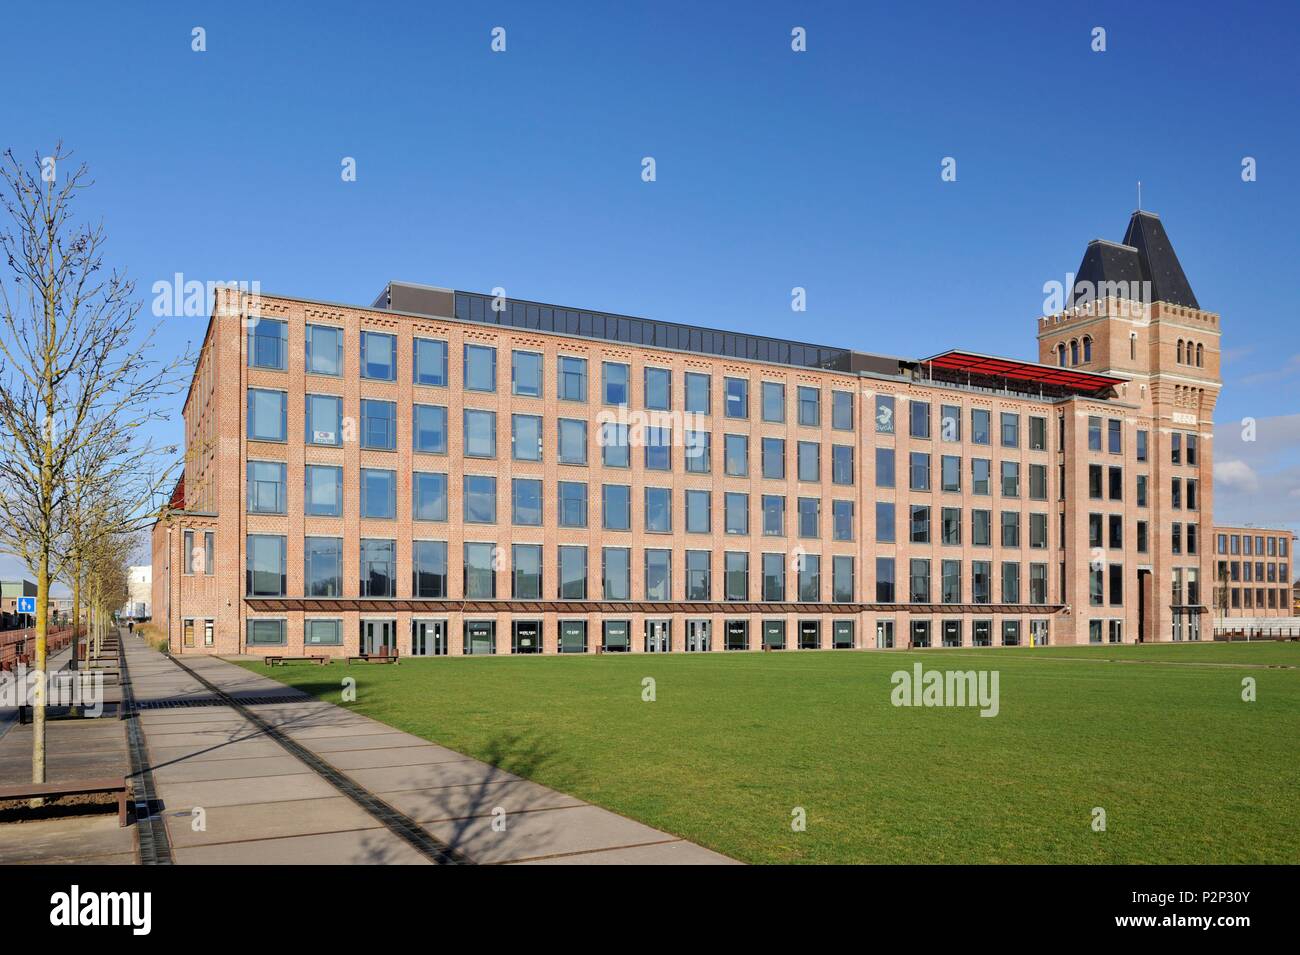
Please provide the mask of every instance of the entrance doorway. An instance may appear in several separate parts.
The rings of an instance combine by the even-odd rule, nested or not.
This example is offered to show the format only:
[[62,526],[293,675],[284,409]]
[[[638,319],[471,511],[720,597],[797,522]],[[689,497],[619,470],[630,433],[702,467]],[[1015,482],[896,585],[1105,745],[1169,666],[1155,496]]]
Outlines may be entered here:
[[361,620],[360,651],[362,655],[379,656],[395,655],[396,651],[395,638],[395,620]]
[[411,626],[411,656],[447,655],[448,651],[447,630],[447,622],[443,620],[413,620]]
[[645,625],[645,652],[649,653],[656,652],[671,652],[671,632],[670,621],[664,620],[646,620]]
[[707,652],[711,649],[710,634],[710,620],[688,620],[686,624],[686,652]]
[[1150,569],[1138,569],[1138,623],[1137,642],[1141,643],[1148,642],[1152,635],[1152,573]]
[[542,652],[541,622],[536,620],[520,621],[512,622],[512,654],[533,654]]

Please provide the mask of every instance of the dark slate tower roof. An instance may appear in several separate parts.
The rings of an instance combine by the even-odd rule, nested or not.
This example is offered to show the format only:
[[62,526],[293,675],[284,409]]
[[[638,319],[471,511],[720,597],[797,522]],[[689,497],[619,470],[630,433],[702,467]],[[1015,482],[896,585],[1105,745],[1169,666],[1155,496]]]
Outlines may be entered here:
[[[1089,243],[1076,274],[1076,287],[1072,292],[1077,294],[1079,284],[1085,283],[1094,290],[1103,283],[1123,282],[1132,283],[1143,281],[1150,282],[1151,300],[1200,309],[1199,305],[1159,218],[1155,213],[1139,210],[1132,214],[1122,243],[1118,244],[1098,239]],[[1072,293],[1070,304],[1074,303],[1076,295]]]

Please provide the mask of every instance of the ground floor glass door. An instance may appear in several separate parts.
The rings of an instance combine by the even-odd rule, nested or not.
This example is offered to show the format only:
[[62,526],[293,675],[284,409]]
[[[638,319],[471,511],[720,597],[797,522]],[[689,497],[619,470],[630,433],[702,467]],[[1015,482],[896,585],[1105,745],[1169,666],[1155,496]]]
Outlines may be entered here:
[[395,639],[395,621],[389,620],[362,620],[360,626],[361,630],[360,641],[360,654],[365,655],[383,656],[395,654],[396,650]]
[[710,620],[688,620],[686,624],[686,651],[691,652],[707,652],[711,649],[710,640]]
[[411,626],[411,656],[444,655],[448,654],[447,625],[446,620],[413,620]]
[[671,648],[671,632],[670,621],[662,620],[646,620],[645,625],[645,652],[649,653],[656,652],[669,652]]

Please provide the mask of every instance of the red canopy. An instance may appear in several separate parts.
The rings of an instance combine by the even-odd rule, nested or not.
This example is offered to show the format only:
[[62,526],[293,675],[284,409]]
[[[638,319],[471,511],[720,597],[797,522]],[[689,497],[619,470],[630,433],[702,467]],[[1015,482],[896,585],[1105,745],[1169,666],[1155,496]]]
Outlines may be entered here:
[[931,368],[952,370],[978,376],[1004,379],[1065,389],[1091,395],[1124,383],[1125,379],[1067,368],[989,356],[967,351],[950,350],[924,360],[922,364]]

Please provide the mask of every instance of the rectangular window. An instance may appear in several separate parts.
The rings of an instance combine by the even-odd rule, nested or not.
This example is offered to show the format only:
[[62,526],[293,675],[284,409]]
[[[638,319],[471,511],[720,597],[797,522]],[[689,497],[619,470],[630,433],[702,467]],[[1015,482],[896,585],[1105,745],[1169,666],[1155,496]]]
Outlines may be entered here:
[[1029,499],[1047,501],[1047,466],[1039,464],[1029,464]]
[[413,541],[413,594],[415,598],[432,599],[445,599],[448,595],[448,544],[444,541],[421,541]]
[[513,414],[511,419],[512,433],[512,459],[522,461],[540,461],[542,457],[542,416]]
[[781,553],[766,553],[761,556],[761,599],[765,601],[784,601],[786,597],[785,586],[785,555]]
[[1001,543],[1003,547],[1010,548],[1020,547],[1020,515],[1015,512],[1002,511],[1001,516]]
[[414,356],[413,379],[415,385],[434,387],[446,387],[448,383],[448,342],[432,339],[414,338]]
[[466,542],[463,549],[463,564],[464,596],[468,599],[496,599],[496,581],[494,557],[496,547],[493,543]]
[[1102,419],[1098,416],[1089,416],[1087,420],[1087,446],[1089,451],[1102,451]]
[[512,524],[519,526],[540,526],[542,522],[542,480],[514,478],[512,482]]
[[972,602],[979,604],[987,604],[992,602],[991,574],[992,570],[992,563],[988,561],[972,561],[971,583],[972,587]]
[[972,458],[972,493],[976,495],[985,496],[991,495],[991,463],[990,459]]
[[557,423],[558,463],[573,465],[587,465],[587,421],[560,418]]
[[1030,577],[1029,600],[1030,604],[1047,604],[1047,563],[1031,563],[1030,568]]
[[852,541],[854,537],[854,515],[855,503],[850,500],[834,500],[832,504],[833,521],[832,526],[832,532],[833,540],[840,541]]
[[843,486],[850,486],[854,484],[854,448],[850,445],[832,445],[832,483]]
[[396,508],[396,472],[391,470],[362,468],[360,472],[361,498],[361,518],[394,519]]
[[1109,499],[1113,501],[1120,501],[1123,497],[1122,489],[1123,483],[1122,477],[1124,470],[1120,467],[1108,467]]
[[706,601],[711,599],[711,553],[706,550],[686,550],[686,590],[685,599],[692,601]]
[[1145,463],[1148,459],[1148,431],[1139,429],[1136,433],[1136,461]]
[[622,363],[608,362],[602,362],[602,396],[603,404],[614,406],[627,406],[629,397],[630,366]]
[[1122,421],[1118,419],[1108,419],[1107,423],[1108,433],[1108,452],[1114,454],[1118,454],[1122,453]]
[[644,370],[644,408],[651,410],[668,410],[671,406],[671,370],[663,368],[647,367]]
[[412,484],[413,498],[413,519],[420,521],[446,521],[448,517],[448,482],[447,475],[443,473],[414,472]]
[[930,519],[930,507],[925,505],[910,505],[910,523],[909,540],[913,543],[929,543],[931,534]]
[[512,351],[512,394],[524,397],[542,397],[543,357],[540,353],[524,351]]
[[1015,604],[1020,603],[1020,577],[1021,569],[1019,563],[1005,562],[1002,565],[1002,603]]
[[748,419],[748,388],[749,382],[745,379],[726,377],[724,381],[724,413],[726,417],[736,419]]
[[748,475],[748,436],[744,435],[726,434],[724,438],[724,471],[727,476],[743,477]]
[[763,437],[761,441],[761,469],[763,477],[769,479],[785,479],[785,440],[778,438]]
[[851,431],[854,427],[854,393],[846,391],[832,391],[832,429],[836,430]]
[[557,358],[557,391],[559,400],[579,402],[587,402],[587,359],[562,355]]
[[497,486],[495,476],[473,475],[465,475],[463,479],[463,520],[468,523],[496,524]]
[[1001,417],[1001,446],[1009,448],[1019,448],[1020,439],[1019,435],[1020,429],[1020,416],[1015,413],[1002,412]]
[[340,446],[342,442],[342,398],[338,396],[307,394],[305,398],[305,441],[309,444],[328,446]]
[[971,511],[972,519],[972,528],[971,543],[976,546],[991,546],[991,510],[976,509]]
[[1020,466],[1018,462],[1001,462],[1001,492],[1003,497],[1020,497]]
[[833,556],[832,561],[832,601],[839,603],[852,602],[855,598],[855,559],[850,556]]
[[910,452],[909,487],[912,490],[927,491],[931,489],[930,480],[930,454],[921,452]]
[[820,539],[819,519],[820,515],[820,500],[816,498],[810,498],[800,497],[797,502],[798,536],[803,539]]
[[953,405],[941,405],[940,416],[940,437],[943,442],[961,442],[961,407]]
[[466,408],[464,414],[463,452],[465,456],[479,458],[496,458],[496,412]]
[[946,492],[959,492],[961,488],[961,458],[957,456],[943,455],[941,459],[941,489]]
[[742,493],[729,492],[724,495],[724,530],[727,535],[745,535],[749,534],[748,523],[748,494]]
[[360,444],[363,449],[394,450],[396,446],[397,423],[395,402],[363,398],[360,403],[361,419],[361,435]]
[[602,524],[605,530],[618,530],[625,531],[630,530],[631,523],[630,508],[630,486],[605,484],[602,488]]
[[441,406],[414,404],[413,409],[414,452],[421,453],[446,454],[448,445],[448,416],[447,407]]
[[989,445],[991,441],[991,425],[990,421],[991,415],[987,409],[976,409],[971,410],[971,442],[978,445]]
[[341,597],[343,588],[343,542],[341,537],[304,537],[304,594],[309,597]]
[[362,378],[375,380],[396,381],[396,339],[394,335],[361,330],[361,356],[360,365]]
[[711,414],[711,376],[707,374],[688,372],[684,374],[685,394],[685,409],[688,413],[706,415]]
[[602,462],[605,467],[630,468],[629,426],[607,421],[602,424],[599,435],[599,439],[602,450]]
[[877,433],[888,434],[895,434],[895,398],[891,395],[877,394],[875,402],[875,427]]
[[644,599],[652,601],[667,601],[671,599],[672,589],[671,551],[667,549],[648,549],[644,550],[645,595]]
[[1034,548],[1047,548],[1048,515],[1043,513],[1031,513],[1029,527],[1029,547]]
[[913,603],[931,603],[930,578],[930,561],[925,559],[911,559],[909,563],[909,601]]
[[250,367],[278,370],[285,370],[287,366],[287,322],[261,317],[255,317],[248,333],[248,355]]
[[876,601],[882,603],[894,603],[896,594],[894,558],[877,557],[876,562]]
[[542,546],[534,544],[514,544],[512,548],[511,565],[512,595],[513,599],[542,599]]
[[798,424],[802,426],[815,427],[820,427],[820,389],[804,386],[799,386],[797,390]]
[[763,495],[761,500],[762,512],[762,535],[767,536],[785,536],[785,518],[786,500],[784,496],[776,495]]
[[557,502],[558,524],[562,527],[585,528],[588,524],[588,487],[586,483],[560,481],[558,485],[558,498]]
[[895,517],[896,507],[893,502],[882,502],[878,501],[875,508],[876,520],[876,541],[886,543],[895,542],[896,538]]
[[820,582],[820,557],[815,555],[805,555],[798,565],[797,577],[798,595],[798,602],[817,602],[821,601]]
[[706,490],[699,490],[687,489],[685,493],[685,520],[687,533],[699,533],[706,534],[711,532],[711,492]]
[[339,377],[343,371],[343,350],[344,332],[342,328],[307,324],[305,331],[305,370],[307,374],[315,374]]
[[894,449],[877,447],[875,459],[876,463],[876,486],[880,488],[895,488],[895,454]]
[[246,592],[248,596],[284,596],[286,583],[286,537],[278,535],[249,534],[247,538]]
[[304,512],[306,516],[335,517],[341,516],[342,506],[342,467],[307,464],[304,470]]
[[649,533],[672,533],[672,524],[671,489],[660,487],[645,487],[644,492],[645,522],[645,530]]
[[287,503],[286,482],[286,463],[280,462],[247,461],[247,508],[250,513],[286,514]]
[[797,477],[800,482],[808,482],[812,483],[820,481],[820,445],[814,442],[807,442],[799,441],[797,445]]
[[304,623],[304,645],[309,646],[340,646],[342,642],[342,621],[337,619],[306,619]]
[[497,389],[497,352],[496,347],[465,344],[464,349],[464,389],[470,391],[494,393]]
[[287,395],[285,391],[249,388],[247,400],[248,440],[255,440],[284,442],[287,438]]
[[711,433],[706,431],[694,431],[689,429],[684,431],[683,438],[683,453],[685,470],[689,473],[711,473]]
[[1047,422],[1046,418],[1038,416],[1029,416],[1029,449],[1038,451],[1046,450],[1046,430]]
[[911,437],[921,439],[929,439],[931,435],[930,422],[930,403],[914,400],[909,400],[909,409],[910,425],[909,432]]
[[961,592],[962,566],[960,560],[942,560],[941,565],[941,603],[954,604],[961,603]]
[[282,646],[286,644],[285,627],[285,620],[249,619],[247,623],[247,643],[251,645]]
[[671,471],[671,433],[669,428],[657,427],[646,427],[644,431],[645,453],[645,469],[656,471]]
[[604,547],[602,553],[602,566],[603,600],[630,600],[630,548]]
[[952,507],[943,507],[941,514],[941,540],[944,545],[961,545],[962,512],[960,508]]
[[728,601],[745,601],[749,599],[748,574],[748,554],[744,552],[725,552],[724,557],[724,586],[725,590],[724,599]]
[[558,595],[559,599],[586,599],[588,574],[587,565],[587,548],[583,546],[559,546],[558,551],[558,578],[559,584]]

